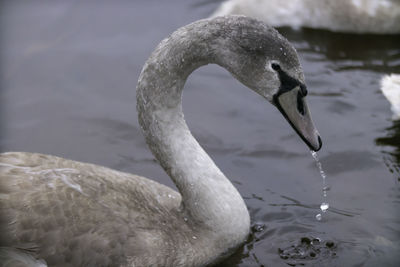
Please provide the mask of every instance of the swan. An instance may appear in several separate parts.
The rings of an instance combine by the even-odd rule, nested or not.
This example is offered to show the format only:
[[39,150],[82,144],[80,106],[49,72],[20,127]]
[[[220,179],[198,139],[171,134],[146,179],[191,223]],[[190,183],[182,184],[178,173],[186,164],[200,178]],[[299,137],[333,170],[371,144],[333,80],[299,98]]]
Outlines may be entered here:
[[190,133],[182,112],[182,91],[187,77],[200,66],[215,63],[225,68],[237,79],[277,107],[310,149],[317,151],[322,147],[321,139],[313,123],[305,99],[307,92],[303,72],[296,52],[292,45],[274,29],[259,21],[242,16],[227,16],[197,21],[177,30],[159,44],[144,65],[137,84],[137,108],[139,121],[148,145],[155,157],[176,185],[179,192],[149,179],[99,166],[42,154],[22,152],[7,152],[1,154],[0,205],[0,259],[4,262],[24,262],[30,266],[123,266],[204,266],[214,264],[230,254],[245,241],[249,233],[250,221],[249,214],[243,199],[235,188],[214,163]]
[[400,118],[400,74],[389,74],[391,75],[386,75],[382,77],[381,82],[381,90],[383,94],[388,100],[391,104],[391,109],[393,113],[392,119],[395,120],[399,120]]
[[333,31],[344,32],[381,34],[393,34],[400,33],[400,1],[396,0],[293,0],[289,1],[273,0],[227,0],[218,7],[211,16],[213,17],[231,14],[240,14],[256,18],[264,21],[270,25],[275,27],[284,26],[289,26],[295,28],[305,27],[325,29]]

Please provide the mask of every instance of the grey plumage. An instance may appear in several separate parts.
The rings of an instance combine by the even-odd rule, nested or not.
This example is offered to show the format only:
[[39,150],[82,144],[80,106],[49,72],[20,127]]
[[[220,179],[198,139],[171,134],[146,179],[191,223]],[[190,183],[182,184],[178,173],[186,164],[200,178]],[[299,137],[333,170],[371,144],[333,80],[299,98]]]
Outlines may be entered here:
[[[276,31],[261,22],[241,16],[229,16],[198,21],[181,28],[160,43],[144,66],[137,87],[137,106],[139,118],[147,143],[160,164],[173,180],[180,193],[146,178],[109,169],[101,166],[64,159],[54,156],[21,152],[4,153],[0,155],[0,259],[4,263],[8,260],[20,257],[54,266],[202,266],[212,264],[229,255],[247,239],[250,223],[249,215],[243,200],[238,192],[191,135],[182,114],[181,95],[187,76],[199,66],[211,63],[218,64],[230,71],[234,77],[271,102],[278,90],[281,82],[275,71],[269,67],[272,61],[279,63],[284,72],[304,84],[304,78],[295,49]],[[298,115],[295,106],[289,117],[300,118],[298,124],[307,124],[309,133],[310,144],[317,146],[319,138],[310,117]],[[286,95],[284,99],[290,99],[292,93]],[[294,95],[299,90],[296,86],[293,90]]]

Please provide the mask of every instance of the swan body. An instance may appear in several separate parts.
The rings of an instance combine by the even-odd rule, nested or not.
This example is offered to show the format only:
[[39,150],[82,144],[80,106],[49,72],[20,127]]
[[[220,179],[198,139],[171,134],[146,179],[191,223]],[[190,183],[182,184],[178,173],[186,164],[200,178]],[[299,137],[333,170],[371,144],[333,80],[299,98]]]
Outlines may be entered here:
[[400,33],[400,1],[394,0],[337,0],[333,1],[327,0],[293,0],[289,1],[273,0],[227,0],[221,4],[219,8],[214,12],[212,16],[218,16],[232,14],[240,14],[256,18],[264,21],[270,25],[275,27],[288,26],[295,28],[305,27],[327,29],[332,31],[362,33],[387,34],[393,34]]
[[392,119],[396,120],[400,119],[400,74],[392,74],[390,75],[385,75],[381,80],[381,90],[383,94],[388,100],[391,104],[391,109],[393,113]]
[[218,168],[190,133],[182,113],[181,96],[184,84],[190,73],[200,66],[211,63],[218,64],[231,72],[233,76],[276,106],[308,146],[315,151],[321,149],[321,139],[313,124],[305,99],[307,92],[302,71],[295,49],[275,30],[259,21],[240,16],[229,16],[197,21],[179,29],[161,42],[144,65],[137,86],[137,108],[141,125],[148,145],[156,158],[177,186],[179,192],[143,177],[114,170],[92,164],[78,162],[48,155],[20,152],[9,152],[0,154],[0,260],[4,263],[12,261],[31,261],[26,266],[47,264],[51,266],[205,266],[217,262],[230,254],[245,241],[249,233],[250,219],[245,203],[236,189]]

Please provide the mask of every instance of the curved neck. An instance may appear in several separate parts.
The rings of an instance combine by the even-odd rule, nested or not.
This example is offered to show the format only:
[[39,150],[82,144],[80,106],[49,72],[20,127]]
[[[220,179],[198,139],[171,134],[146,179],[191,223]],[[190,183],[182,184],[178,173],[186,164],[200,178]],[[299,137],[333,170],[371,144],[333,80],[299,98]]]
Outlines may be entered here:
[[187,78],[196,68],[209,63],[215,63],[225,67],[229,51],[215,53],[222,42],[228,42],[222,36],[220,26],[211,24],[204,20],[179,29],[168,38],[161,42],[146,63],[140,76],[137,88],[137,106],[139,117],[139,121],[143,129],[146,140],[151,150],[161,165],[175,183],[182,196],[182,207],[189,218],[218,234],[235,240],[228,241],[242,243],[249,232],[249,215],[244,202],[239,193],[206,153],[192,135],[185,121],[182,111],[182,91]]

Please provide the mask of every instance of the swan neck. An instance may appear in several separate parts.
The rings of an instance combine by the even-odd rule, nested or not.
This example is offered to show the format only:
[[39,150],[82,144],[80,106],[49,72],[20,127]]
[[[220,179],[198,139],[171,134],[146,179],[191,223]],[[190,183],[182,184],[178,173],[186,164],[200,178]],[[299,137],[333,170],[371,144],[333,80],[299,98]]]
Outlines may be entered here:
[[168,38],[162,41],[147,61],[140,76],[137,88],[137,105],[139,120],[143,130],[147,143],[155,157],[174,182],[182,196],[182,208],[186,216],[205,228],[212,229],[220,235],[223,240],[232,244],[244,242],[249,230],[249,215],[244,202],[239,193],[202,148],[192,135],[185,121],[182,111],[182,91],[187,78],[195,69],[205,64],[214,63],[224,66],[225,64],[217,57],[218,27],[205,27],[204,20],[181,28]]

